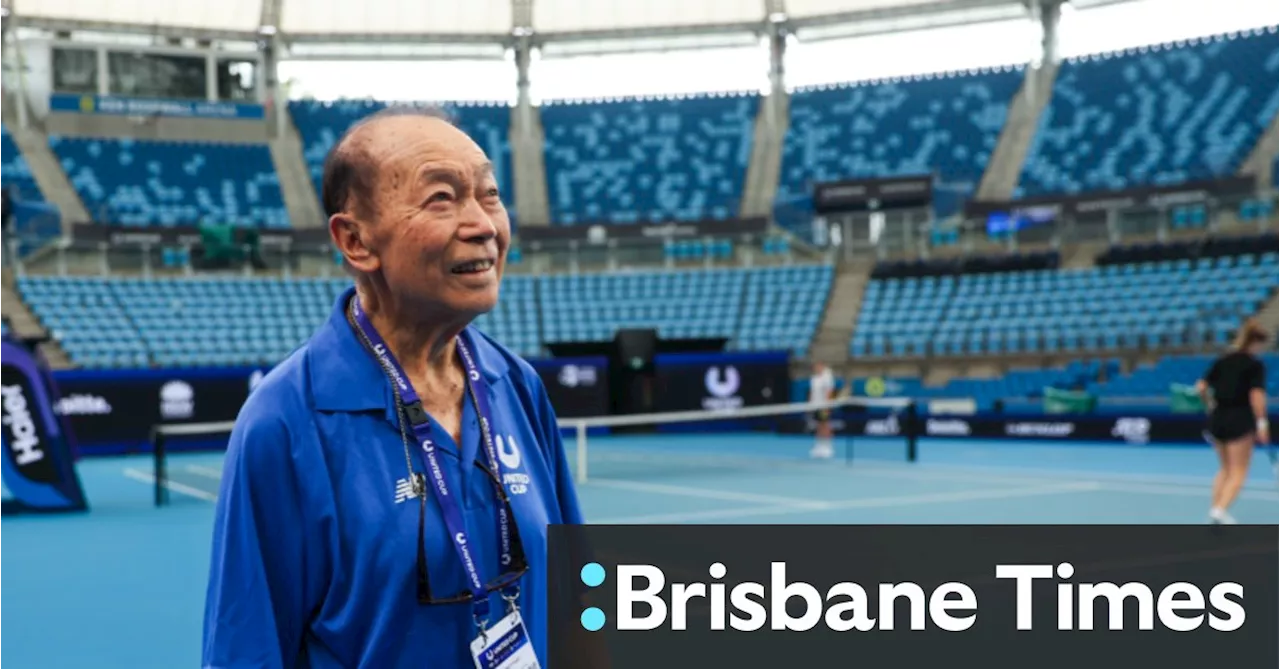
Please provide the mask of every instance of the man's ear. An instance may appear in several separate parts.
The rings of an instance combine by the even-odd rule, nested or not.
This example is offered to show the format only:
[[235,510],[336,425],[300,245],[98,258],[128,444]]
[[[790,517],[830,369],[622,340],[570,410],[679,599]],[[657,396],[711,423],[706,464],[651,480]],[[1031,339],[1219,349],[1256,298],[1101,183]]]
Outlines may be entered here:
[[332,215],[329,221],[329,226],[331,238],[349,266],[358,271],[369,273],[376,271],[380,268],[380,260],[369,244],[370,230],[367,224],[346,213]]

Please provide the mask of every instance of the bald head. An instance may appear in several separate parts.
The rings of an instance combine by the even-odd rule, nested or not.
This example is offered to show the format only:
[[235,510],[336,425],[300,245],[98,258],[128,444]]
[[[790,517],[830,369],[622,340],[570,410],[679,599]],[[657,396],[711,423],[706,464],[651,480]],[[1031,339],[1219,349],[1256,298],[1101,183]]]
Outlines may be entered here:
[[435,108],[387,108],[362,119],[351,126],[338,141],[328,155],[324,164],[322,182],[322,205],[327,218],[346,211],[365,217],[376,216],[375,187],[384,158],[396,145],[398,136],[421,129],[423,124],[444,124],[457,133],[449,117],[443,110]]

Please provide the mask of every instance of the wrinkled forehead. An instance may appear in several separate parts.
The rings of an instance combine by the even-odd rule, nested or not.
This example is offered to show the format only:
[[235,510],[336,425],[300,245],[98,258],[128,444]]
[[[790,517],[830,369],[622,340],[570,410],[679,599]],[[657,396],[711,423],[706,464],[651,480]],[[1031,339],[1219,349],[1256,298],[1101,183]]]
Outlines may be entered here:
[[483,150],[467,135],[446,121],[426,116],[407,116],[382,119],[363,129],[365,147],[368,154],[374,158],[383,177],[409,178],[429,165],[448,168],[470,173],[487,164],[488,160]]

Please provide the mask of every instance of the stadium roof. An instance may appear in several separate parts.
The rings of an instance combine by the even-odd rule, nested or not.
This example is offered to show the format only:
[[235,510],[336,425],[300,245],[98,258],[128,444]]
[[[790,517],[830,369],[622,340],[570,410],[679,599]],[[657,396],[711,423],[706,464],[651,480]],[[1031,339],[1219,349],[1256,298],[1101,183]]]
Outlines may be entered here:
[[428,42],[489,42],[510,40],[513,34],[530,34],[538,41],[643,37],[660,35],[749,31],[783,14],[796,26],[890,18],[907,15],[1022,8],[1023,0],[467,0],[134,0],[4,0],[21,25],[59,30],[116,31],[211,39],[242,39],[257,35],[264,26],[291,42],[347,42],[370,41]]

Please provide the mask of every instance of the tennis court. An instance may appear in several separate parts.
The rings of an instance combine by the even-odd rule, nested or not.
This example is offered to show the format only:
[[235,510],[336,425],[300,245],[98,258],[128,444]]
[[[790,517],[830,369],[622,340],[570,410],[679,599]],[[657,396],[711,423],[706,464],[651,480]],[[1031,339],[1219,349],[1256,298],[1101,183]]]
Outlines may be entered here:
[[[1168,446],[1061,445],[1038,442],[921,439],[917,463],[906,463],[903,439],[859,438],[853,442],[854,461],[808,459],[809,437],[754,433],[592,436],[589,442],[590,480],[578,488],[588,520],[595,523],[849,523],[853,524],[990,523],[1080,524],[1085,523],[1201,523],[1206,514],[1209,479],[1215,468],[1214,454],[1204,445]],[[214,500],[222,455],[217,453],[175,453],[170,456],[171,505],[158,509],[153,506],[151,459],[143,456],[90,459],[79,467],[93,510],[89,515],[16,517],[5,522],[9,550],[3,552],[3,568],[10,578],[2,599],[6,609],[23,613],[7,617],[5,659],[14,667],[198,667],[202,613]],[[1276,478],[1265,455],[1258,452],[1250,480],[1232,512],[1241,523],[1280,522]]]

